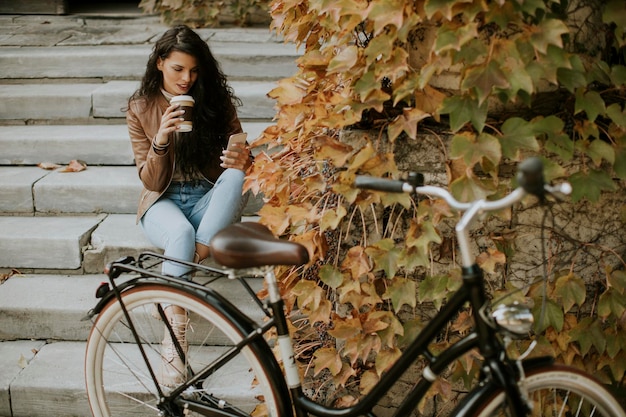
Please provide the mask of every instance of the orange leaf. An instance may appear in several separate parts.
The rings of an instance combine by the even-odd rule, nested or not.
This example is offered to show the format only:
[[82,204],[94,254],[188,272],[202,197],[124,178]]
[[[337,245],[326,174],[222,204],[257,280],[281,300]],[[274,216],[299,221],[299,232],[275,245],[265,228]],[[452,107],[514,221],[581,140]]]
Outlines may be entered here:
[[54,170],[60,167],[60,165],[50,162],[42,162],[37,165],[40,168],[47,170]]
[[79,172],[85,170],[87,167],[86,163],[82,161],[76,160],[72,160],[67,166],[60,170],[58,171],[61,172]]
[[506,258],[505,254],[501,252],[494,248],[488,248],[487,252],[482,252],[477,258],[477,262],[480,267],[484,270],[489,273],[495,273],[495,268],[496,264],[503,264],[506,262]]

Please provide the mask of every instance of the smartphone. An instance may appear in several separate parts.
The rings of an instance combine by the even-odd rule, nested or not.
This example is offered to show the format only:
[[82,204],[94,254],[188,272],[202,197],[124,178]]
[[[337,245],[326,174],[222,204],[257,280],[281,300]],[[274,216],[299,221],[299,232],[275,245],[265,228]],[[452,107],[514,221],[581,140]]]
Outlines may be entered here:
[[231,135],[229,138],[227,149],[230,149],[232,144],[237,143],[245,143],[247,138],[247,133],[243,132],[245,133],[239,133]]

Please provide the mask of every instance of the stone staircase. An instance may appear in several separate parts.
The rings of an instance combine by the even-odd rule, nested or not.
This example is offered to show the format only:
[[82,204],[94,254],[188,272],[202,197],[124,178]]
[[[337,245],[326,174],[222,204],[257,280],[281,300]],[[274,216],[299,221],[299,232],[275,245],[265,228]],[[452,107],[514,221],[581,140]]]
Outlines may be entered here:
[[[139,82],[154,40],[166,29],[156,16],[135,15],[110,18],[99,16],[0,16],[0,276],[10,276],[0,287],[0,416],[89,416],[83,378],[83,351],[90,323],[79,321],[95,303],[94,290],[106,277],[100,273],[106,263],[122,255],[135,255],[144,250],[154,250],[135,224],[135,210],[141,186],[136,173],[122,109]],[[267,96],[277,80],[295,72],[296,48],[277,39],[265,28],[198,29],[201,36],[207,40],[244,106],[238,110],[244,129],[253,141],[274,117],[274,104]],[[85,161],[87,169],[80,172],[41,169],[39,163],[67,164],[72,160]],[[255,199],[245,214],[254,215],[259,203]]]

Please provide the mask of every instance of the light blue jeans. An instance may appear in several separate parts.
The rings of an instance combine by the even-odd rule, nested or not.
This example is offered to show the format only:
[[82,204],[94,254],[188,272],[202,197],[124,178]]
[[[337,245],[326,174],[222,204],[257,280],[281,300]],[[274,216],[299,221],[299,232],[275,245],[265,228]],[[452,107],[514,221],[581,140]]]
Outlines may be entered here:
[[[241,196],[245,172],[235,169],[226,169],[214,184],[205,180],[190,182],[173,182],[157,202],[150,207],[140,221],[142,229],[153,245],[164,250],[165,255],[181,260],[193,261],[196,242],[207,245],[216,233],[228,225],[239,220],[246,200]],[[171,262],[163,262],[162,274],[188,279],[189,268],[183,265]]]

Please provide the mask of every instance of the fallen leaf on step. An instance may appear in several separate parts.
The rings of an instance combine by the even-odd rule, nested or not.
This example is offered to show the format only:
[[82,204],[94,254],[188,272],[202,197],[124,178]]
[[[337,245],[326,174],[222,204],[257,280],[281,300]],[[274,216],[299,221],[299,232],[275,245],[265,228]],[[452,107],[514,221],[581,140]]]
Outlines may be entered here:
[[18,364],[19,367],[23,369],[28,365],[28,360],[21,354],[17,364]]
[[59,170],[59,172],[79,172],[84,170],[87,168],[87,164],[83,161],[77,160],[72,160],[67,166],[62,169]]
[[60,167],[58,164],[50,162],[42,162],[38,164],[38,168],[39,167],[46,170],[52,170],[56,169]]

